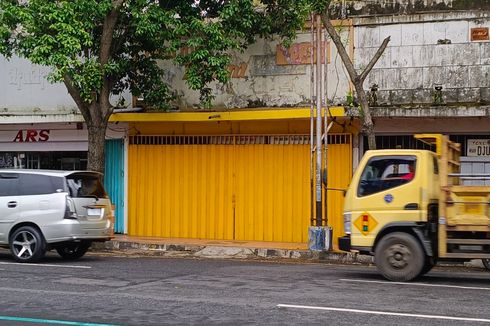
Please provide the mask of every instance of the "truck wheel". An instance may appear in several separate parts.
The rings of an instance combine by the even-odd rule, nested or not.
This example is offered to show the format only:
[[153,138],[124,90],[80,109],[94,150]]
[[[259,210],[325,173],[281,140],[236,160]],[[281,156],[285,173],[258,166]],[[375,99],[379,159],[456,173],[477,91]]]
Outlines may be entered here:
[[410,234],[402,232],[389,233],[381,239],[375,250],[375,262],[378,269],[383,276],[389,280],[394,281],[408,281],[412,280],[421,274],[425,264],[425,254],[419,242]]
[[421,276],[426,274],[437,264],[433,261],[435,260],[431,257],[426,257],[425,261],[424,266],[422,269],[421,273],[418,275]]
[[483,264],[486,269],[489,270],[490,270],[490,259],[482,259]]

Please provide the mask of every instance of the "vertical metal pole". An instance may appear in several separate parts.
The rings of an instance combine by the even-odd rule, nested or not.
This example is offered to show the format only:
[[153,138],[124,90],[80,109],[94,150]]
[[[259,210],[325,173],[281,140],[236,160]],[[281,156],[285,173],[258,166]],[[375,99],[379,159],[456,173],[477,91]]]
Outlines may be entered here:
[[[324,32],[322,40],[322,47],[323,45],[322,53],[325,60],[322,64],[324,76],[324,79],[322,79],[322,93],[323,97],[324,117],[324,132],[323,136],[324,140],[324,159],[323,180],[325,180],[325,188],[328,188],[328,132],[331,126],[328,125],[328,118],[329,114],[328,103],[328,60],[327,43],[328,33]],[[328,226],[328,191],[329,190],[325,189],[325,194],[324,198],[325,202],[324,209],[324,216],[325,226]],[[323,25],[322,28],[323,31]]]
[[316,197],[316,226],[322,226],[322,182],[321,177],[322,155],[321,137],[322,131],[321,102],[322,98],[321,89],[322,72],[321,59],[321,48],[322,32],[320,15],[316,15],[316,90],[316,139]]
[[311,225],[313,225],[314,219],[314,206],[313,202],[315,197],[314,196],[314,144],[314,114],[315,92],[315,88],[314,55],[315,40],[314,25],[314,15],[312,14],[310,18],[311,20],[310,33],[311,31],[311,41],[310,64],[310,99],[311,97],[310,106],[310,209]]

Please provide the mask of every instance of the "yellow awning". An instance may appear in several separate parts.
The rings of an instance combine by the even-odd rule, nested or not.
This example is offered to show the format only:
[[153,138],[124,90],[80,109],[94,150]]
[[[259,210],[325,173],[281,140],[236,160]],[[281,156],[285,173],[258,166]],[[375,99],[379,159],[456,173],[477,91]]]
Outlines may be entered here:
[[[258,120],[271,120],[294,119],[304,119],[310,117],[310,108],[302,107],[279,109],[264,109],[232,111],[200,112],[162,112],[140,113],[116,113],[111,116],[109,121],[114,122],[164,122],[209,121],[235,121]],[[345,112],[344,107],[339,106],[328,108],[328,114],[332,117],[345,117]],[[323,115],[326,110],[322,110]]]

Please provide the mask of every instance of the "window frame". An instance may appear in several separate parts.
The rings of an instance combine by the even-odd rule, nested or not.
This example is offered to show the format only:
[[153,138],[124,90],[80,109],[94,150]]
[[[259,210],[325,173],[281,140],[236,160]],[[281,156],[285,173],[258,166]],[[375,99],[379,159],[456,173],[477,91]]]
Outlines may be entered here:
[[[419,159],[418,159],[417,155],[409,154],[403,155],[390,155],[374,156],[370,158],[364,167],[359,180],[356,191],[357,197],[361,198],[373,195],[387,190],[392,189],[408,184],[414,180],[417,175],[417,167]],[[386,177],[395,173],[392,173],[385,175],[388,168],[395,164],[399,165],[402,164],[410,164],[410,161],[413,165],[414,169],[414,176],[410,179],[406,179],[402,177],[408,173],[406,172],[396,174],[387,178]],[[372,169],[378,165],[383,168],[377,170],[377,174],[373,173],[376,169]],[[374,164],[372,163],[387,161],[389,162],[386,164]],[[372,178],[364,177],[371,171]]]

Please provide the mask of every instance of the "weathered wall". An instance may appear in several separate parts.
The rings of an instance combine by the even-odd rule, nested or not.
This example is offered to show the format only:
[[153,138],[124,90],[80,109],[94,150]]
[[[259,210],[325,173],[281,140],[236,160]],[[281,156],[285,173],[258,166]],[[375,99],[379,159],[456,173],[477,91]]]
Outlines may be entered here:
[[444,12],[462,10],[473,10],[486,11],[490,10],[490,2],[487,0],[378,0],[374,1],[370,0],[364,1],[353,1],[349,2],[343,1],[337,1],[332,4],[332,16],[338,18],[343,19],[347,16],[351,18],[355,16],[403,15],[427,12]]
[[[293,43],[293,52],[288,59],[291,64],[283,65],[277,63],[276,53],[278,41],[260,40],[248,48],[245,52],[234,54],[232,63],[230,67],[231,81],[225,85],[214,83],[211,86],[216,97],[213,105],[213,109],[225,109],[263,107],[287,107],[308,105],[311,97],[310,92],[311,77],[310,56],[305,43],[311,42],[311,36],[309,32],[299,34],[297,38]],[[328,65],[328,96],[331,104],[338,104],[344,101],[349,88],[349,84],[344,67],[335,47],[328,45],[328,49],[330,61]],[[168,68],[167,81],[176,91],[180,98],[176,106],[183,110],[195,108],[199,105],[199,93],[188,88],[183,77],[185,70],[181,67],[176,67],[170,62],[165,62],[161,64]],[[342,29],[342,37],[348,46],[352,44],[349,38],[349,28]],[[304,64],[298,64],[300,60]]]
[[7,61],[3,56],[0,56],[0,112],[5,113],[17,112],[20,114],[26,114],[44,111],[56,111],[60,113],[68,113],[76,110],[76,106],[63,84],[51,84],[45,79],[51,70],[46,67],[35,65],[26,60],[15,57]]
[[[377,99],[378,105],[389,107],[395,105],[431,105],[434,101],[434,84],[442,84],[442,97],[444,104],[469,103],[473,106],[490,103],[490,44],[489,40],[471,41],[470,33],[473,27],[490,27],[490,10],[437,12],[437,6],[455,5],[456,1],[426,1],[417,3],[436,11],[426,13],[406,15],[377,15],[368,17],[358,16],[353,20],[354,28],[344,27],[339,29],[349,51],[354,53],[356,68],[360,70],[365,67],[385,37],[391,35],[391,40],[385,52],[368,77],[364,85],[367,90],[374,84],[378,85]],[[211,84],[215,98],[212,109],[232,109],[262,107],[288,107],[309,105],[310,95],[311,71],[308,44],[312,39],[309,32],[299,34],[285,60],[287,64],[278,64],[277,51],[278,40],[260,40],[245,51],[234,55],[230,69],[232,78],[227,85]],[[37,115],[57,113],[78,115],[75,105],[62,84],[51,84],[44,79],[50,70],[32,64],[25,60],[14,58],[9,62],[0,56],[0,113]],[[328,48],[328,96],[330,105],[345,104],[350,85],[342,62],[335,47],[331,44]],[[179,109],[188,110],[196,108],[199,103],[199,92],[188,90],[184,78],[184,69],[164,61],[163,66],[168,68],[165,78],[180,97],[176,105]],[[389,2],[377,1],[376,5],[390,6]],[[489,4],[488,0],[473,3],[480,5]],[[374,2],[365,2],[369,7]]]
[[[74,116],[81,117],[75,103],[62,83],[51,84],[46,78],[50,71],[48,67],[41,66],[33,64],[27,60],[16,57],[14,57],[9,60],[0,55],[0,115],[5,115],[34,116],[58,114],[72,116],[71,120],[80,120]],[[125,98],[129,104],[131,103],[129,94],[125,94]],[[19,116],[19,122],[26,122]],[[1,123],[8,120],[2,119]],[[12,118],[7,121],[12,122]]]
[[391,40],[383,55],[375,66],[365,83],[365,89],[369,89],[374,83],[380,88],[377,95],[379,105],[417,104],[432,104],[435,100],[435,84],[442,84],[442,96],[444,104],[459,103],[490,103],[490,44],[489,40],[471,41],[471,29],[478,27],[490,28],[489,11],[466,12],[434,13],[406,16],[388,16],[369,18],[359,18],[354,20],[355,27],[355,65],[357,70],[365,67],[385,37],[390,36]]

